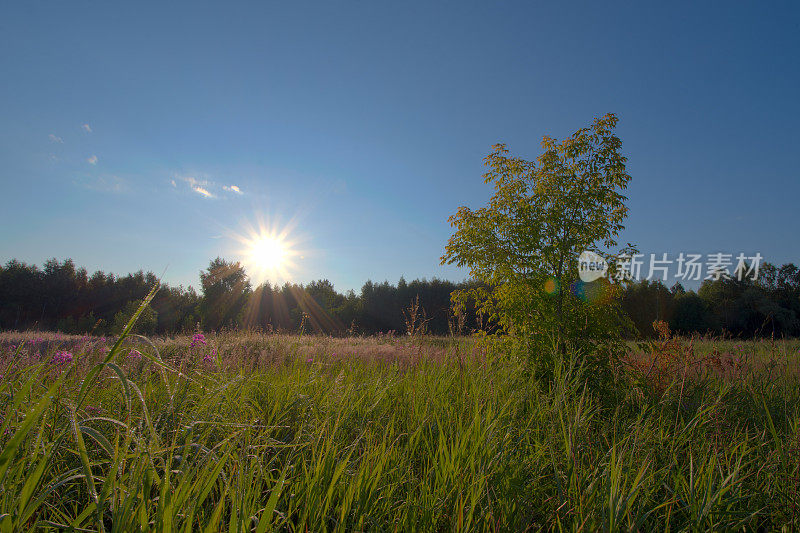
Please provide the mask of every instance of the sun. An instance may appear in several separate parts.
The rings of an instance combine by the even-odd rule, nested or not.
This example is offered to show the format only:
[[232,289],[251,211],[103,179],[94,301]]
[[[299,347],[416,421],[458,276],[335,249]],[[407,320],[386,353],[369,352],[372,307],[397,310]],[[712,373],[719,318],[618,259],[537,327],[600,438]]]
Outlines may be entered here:
[[298,260],[303,260],[308,252],[301,251],[296,248],[299,242],[293,235],[294,223],[280,224],[277,219],[271,223],[265,222],[262,217],[256,216],[255,223],[246,220],[242,221],[240,231],[227,230],[229,238],[239,243],[240,247],[232,251],[237,255],[251,280],[258,284],[267,282],[274,283],[279,283],[291,281],[299,268]]
[[248,238],[243,239],[244,248],[241,253],[246,269],[252,278],[259,282],[270,280],[276,282],[291,278],[290,272],[296,267],[293,260],[297,254],[293,247],[292,242],[288,241],[285,234],[267,231],[262,228],[258,231],[251,233]]
[[249,254],[253,264],[262,270],[269,271],[279,271],[284,268],[288,255],[288,251],[286,245],[278,238],[267,236],[262,236],[253,240],[250,246]]

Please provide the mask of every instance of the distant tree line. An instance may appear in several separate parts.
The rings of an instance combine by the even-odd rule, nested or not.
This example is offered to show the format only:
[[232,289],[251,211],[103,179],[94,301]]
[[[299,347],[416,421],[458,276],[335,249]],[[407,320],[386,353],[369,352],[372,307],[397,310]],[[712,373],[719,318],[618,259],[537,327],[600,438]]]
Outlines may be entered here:
[[198,313],[205,329],[216,330],[225,327],[236,327],[269,331],[283,331],[332,334],[336,335],[389,333],[401,334],[408,331],[425,332],[442,335],[450,333],[466,333],[479,327],[479,319],[472,309],[467,309],[462,316],[452,316],[450,296],[453,291],[472,286],[470,282],[455,283],[439,279],[406,281],[402,277],[396,285],[367,281],[357,295],[352,289],[343,294],[336,291],[329,280],[319,280],[303,285],[288,283],[282,285],[266,283],[252,287],[242,266],[237,262],[230,262],[217,258],[211,262],[207,270],[200,274],[202,293],[198,306]]
[[[466,333],[479,327],[474,314],[455,317],[450,313],[450,295],[454,290],[470,287],[470,282],[455,283],[437,279],[406,282],[403,278],[397,284],[366,282],[358,294],[351,290],[344,294],[336,292],[330,280],[318,280],[305,285],[290,283],[280,285],[267,283],[253,287],[240,263],[216,258],[200,273],[201,295],[192,288],[174,287],[162,283],[150,306],[137,322],[137,331],[146,334],[171,334],[195,330],[198,326],[206,331],[239,328],[344,335],[348,334],[405,333],[410,319],[418,330],[435,334]],[[41,267],[13,260],[0,267],[0,330],[57,330],[67,333],[113,334],[119,332],[142,300],[159,281],[155,274],[141,271],[124,276],[117,276],[99,271],[90,275],[85,268],[77,268],[72,260],[50,259]],[[418,304],[413,315],[411,310],[414,300]]]
[[[90,275],[85,268],[77,268],[72,260],[59,261],[52,259],[45,262],[42,269],[13,259],[0,268],[0,328],[7,330],[37,329],[62,331],[68,333],[88,333],[107,334],[121,330],[140,302],[159,281],[153,273],[138,272],[124,276],[117,276],[98,271]],[[139,331],[149,334],[179,331],[193,328],[198,319],[197,308],[200,299],[194,289],[162,285],[150,307],[139,320]]]
[[668,323],[673,331],[683,334],[701,333],[724,334],[739,337],[800,336],[800,270],[792,263],[780,267],[767,263],[761,268],[757,279],[733,279],[704,280],[697,291],[687,291],[678,283],[669,288],[659,281],[653,282],[644,281],[629,285],[623,294],[622,305],[628,315],[632,320],[639,334],[646,337],[655,335],[652,325],[654,320],[662,320]]
[[[468,333],[489,325],[471,306],[454,315],[450,298],[452,291],[476,288],[478,282],[455,283],[440,279],[407,281],[401,278],[397,284],[366,282],[359,292],[338,293],[327,279],[302,285],[291,283],[276,285],[267,283],[253,287],[241,264],[216,258],[200,273],[201,295],[192,288],[172,287],[162,283],[156,296],[137,324],[137,331],[146,334],[171,334],[196,330],[197,326],[207,331],[231,328],[331,334],[335,335],[420,332],[435,334]],[[628,285],[623,292],[622,305],[640,336],[653,336],[652,321],[664,320],[678,333],[725,333],[737,336],[800,336],[800,270],[791,263],[778,268],[765,263],[757,280],[722,279],[705,281],[697,291],[686,291],[679,283],[670,288],[660,282],[644,281]],[[13,259],[0,268],[0,330],[57,330],[67,333],[113,334],[119,332],[158,279],[153,273],[141,271],[123,276],[96,272],[90,275],[84,268],[77,268],[72,260],[49,260],[40,268]]]

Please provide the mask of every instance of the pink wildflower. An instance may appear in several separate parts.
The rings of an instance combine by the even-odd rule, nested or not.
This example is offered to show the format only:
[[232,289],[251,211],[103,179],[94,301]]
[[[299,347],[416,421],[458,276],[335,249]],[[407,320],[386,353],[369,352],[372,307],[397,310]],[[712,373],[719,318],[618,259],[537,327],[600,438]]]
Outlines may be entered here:
[[191,348],[194,348],[200,345],[206,345],[206,343],[205,336],[201,333],[196,333],[193,337],[191,345]]
[[73,357],[72,353],[65,351],[59,351],[54,354],[51,362],[56,365],[72,363]]

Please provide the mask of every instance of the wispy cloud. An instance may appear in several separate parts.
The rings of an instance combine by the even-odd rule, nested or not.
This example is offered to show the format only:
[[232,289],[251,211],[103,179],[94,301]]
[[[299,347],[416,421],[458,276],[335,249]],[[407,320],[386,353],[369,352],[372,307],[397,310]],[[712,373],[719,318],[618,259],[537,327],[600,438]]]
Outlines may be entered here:
[[224,185],[210,180],[206,174],[183,175],[176,175],[169,181],[173,188],[179,188],[179,183],[183,182],[193,192],[205,198],[210,198],[225,197],[224,193],[231,193],[237,195],[243,195],[245,194],[239,186],[234,184]]
[[93,155],[86,159],[86,160],[89,164],[94,165],[96,165],[98,161],[98,159],[96,155]]
[[206,198],[215,198],[214,194],[209,190],[210,183],[205,180],[197,180],[196,178],[189,176],[180,178],[188,184],[191,190],[200,195]]
[[63,139],[51,133],[48,137],[49,137],[50,141],[61,144],[63,144]]
[[93,130],[92,129],[89,124],[84,124],[80,127],[88,133],[92,133]]
[[214,196],[213,194],[206,189],[200,186],[194,186],[193,185],[192,190],[201,195],[207,198],[213,198]]

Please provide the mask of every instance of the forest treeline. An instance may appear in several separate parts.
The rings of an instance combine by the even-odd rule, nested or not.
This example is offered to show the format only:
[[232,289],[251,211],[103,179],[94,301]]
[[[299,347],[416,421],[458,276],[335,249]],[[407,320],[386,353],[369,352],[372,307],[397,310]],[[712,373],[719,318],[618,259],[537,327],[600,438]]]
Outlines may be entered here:
[[645,336],[653,336],[652,326],[653,320],[662,320],[668,323],[672,330],[684,334],[699,333],[728,334],[738,337],[800,337],[800,269],[791,263],[778,267],[766,262],[761,268],[756,280],[749,279],[739,280],[735,278],[703,281],[698,291],[686,291],[679,283],[667,288],[663,283],[643,281],[629,285],[623,293],[622,305],[638,331]]
[[[303,285],[293,284],[252,286],[241,264],[217,258],[200,275],[200,294],[192,288],[174,287],[163,284],[137,325],[143,334],[171,334],[201,329],[207,331],[234,328],[344,335],[348,334],[405,333],[410,329],[435,334],[468,333],[487,324],[471,309],[456,317],[451,311],[450,294],[455,290],[476,287],[476,282],[455,283],[440,279],[407,281],[401,278],[397,284],[366,282],[359,292],[338,293],[327,279]],[[660,282],[641,281],[626,286],[621,302],[635,332],[644,337],[653,336],[652,321],[665,320],[673,330],[682,334],[709,333],[747,337],[758,336],[800,336],[800,271],[793,263],[778,267],[765,263],[757,280],[705,280],[697,291],[687,291],[679,284],[669,287]],[[141,271],[123,276],[77,268],[72,260],[49,260],[40,268],[13,259],[0,268],[0,330],[56,330],[69,333],[113,334],[119,332],[137,306],[159,280],[153,273]]]
[[[315,281],[305,285],[290,283],[279,285],[265,284],[253,287],[241,264],[217,258],[200,275],[200,294],[192,288],[175,287],[162,283],[151,304],[137,322],[137,331],[146,334],[170,334],[201,329],[208,331],[228,327],[293,332],[344,334],[405,333],[409,319],[418,327],[436,335],[449,333],[450,292],[470,286],[469,282],[455,283],[438,279],[407,281],[401,279],[398,284],[366,282],[358,294],[353,291],[339,294],[328,280]],[[117,276],[99,271],[92,274],[69,259],[62,261],[52,259],[45,262],[42,268],[13,259],[0,268],[0,330],[56,330],[69,333],[113,334],[119,332],[158,279],[153,273],[141,271],[123,276]],[[463,332],[476,328],[477,324],[465,320],[460,326]],[[419,303],[414,315],[410,311],[412,299]]]

